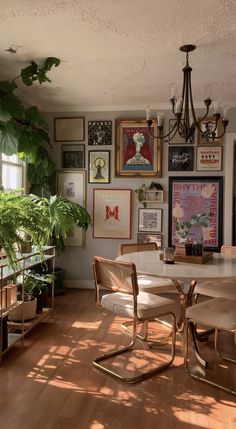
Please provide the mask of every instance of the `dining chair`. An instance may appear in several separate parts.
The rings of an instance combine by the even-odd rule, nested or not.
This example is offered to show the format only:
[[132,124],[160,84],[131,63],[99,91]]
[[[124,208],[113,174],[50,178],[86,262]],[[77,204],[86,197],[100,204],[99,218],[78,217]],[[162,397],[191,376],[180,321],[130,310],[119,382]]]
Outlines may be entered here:
[[[224,331],[236,334],[236,320],[235,301],[220,297],[221,298],[214,298],[189,307],[186,310],[185,326],[184,357],[185,367],[187,371],[192,377],[236,395],[236,387],[233,388],[226,384],[228,380],[234,380],[225,373],[227,366],[221,362],[224,360],[234,363],[236,363],[235,359],[220,352],[218,345],[218,335],[219,331]],[[207,360],[203,358],[199,351],[197,338],[193,328],[195,324],[204,324],[215,331],[215,351],[220,357],[219,363],[216,363],[215,358],[211,356]],[[189,334],[191,334],[192,343],[195,356],[203,369],[202,371],[196,370],[197,366],[190,363],[189,350]],[[218,380],[219,378],[219,373],[217,374],[223,367],[224,372],[222,377],[224,380],[224,384]],[[215,375],[215,379],[211,379],[212,375]]]
[[[195,302],[197,302],[198,296],[203,295],[208,297],[215,298],[220,297],[229,299],[236,300],[236,278],[228,279],[218,279],[214,278],[214,272],[211,280],[197,283],[193,291]],[[225,257],[236,258],[236,246],[223,245],[221,248],[221,254]]]
[[[156,294],[168,292],[174,289],[173,283],[170,279],[164,278],[159,278],[154,276],[148,275],[138,274],[137,277],[139,289],[141,291]],[[120,243],[118,250],[118,256],[134,252],[141,252],[145,251],[158,250],[157,243],[155,242],[151,242],[147,243]]]
[[[95,256],[93,268],[94,268],[95,290],[96,301],[97,305],[122,317],[125,317],[132,320],[132,328],[131,341],[129,345],[121,347],[97,357],[93,361],[93,365],[99,369],[119,379],[132,383],[143,380],[170,366],[174,360],[175,354],[175,340],[176,324],[174,312],[175,302],[169,299],[139,291],[135,263],[116,261]],[[137,341],[140,341],[136,334],[137,322],[148,322],[169,314],[172,320],[172,333],[171,350],[169,358],[166,363],[160,362],[157,366],[149,368],[136,375],[128,377],[117,370],[107,367],[104,361],[116,356],[136,349]],[[148,335],[141,343],[148,348],[155,348],[156,342],[149,342]],[[108,294],[101,294],[101,288],[109,290]]]

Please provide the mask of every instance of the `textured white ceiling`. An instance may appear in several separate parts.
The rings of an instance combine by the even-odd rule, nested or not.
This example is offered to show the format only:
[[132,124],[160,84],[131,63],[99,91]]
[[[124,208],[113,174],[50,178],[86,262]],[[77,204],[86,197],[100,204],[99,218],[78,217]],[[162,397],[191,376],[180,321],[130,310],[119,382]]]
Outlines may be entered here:
[[[26,65],[32,60],[39,60],[48,56],[55,56],[61,59],[61,65],[50,72],[52,83],[41,86],[37,84],[29,88],[20,85],[19,90],[26,101],[36,104],[45,111],[122,110],[139,109],[148,104],[164,107],[168,105],[170,83],[175,81],[182,87],[182,68],[185,62],[185,55],[178,50],[181,45],[188,43],[197,45],[197,50],[190,54],[190,63],[193,68],[192,81],[194,100],[200,103],[204,96],[204,86],[208,83],[212,84],[213,98],[217,97],[229,105],[236,105],[236,0],[52,0],[1,0],[0,17],[0,78],[12,79],[17,76],[21,67]],[[17,51],[15,55],[4,50],[11,46]]]

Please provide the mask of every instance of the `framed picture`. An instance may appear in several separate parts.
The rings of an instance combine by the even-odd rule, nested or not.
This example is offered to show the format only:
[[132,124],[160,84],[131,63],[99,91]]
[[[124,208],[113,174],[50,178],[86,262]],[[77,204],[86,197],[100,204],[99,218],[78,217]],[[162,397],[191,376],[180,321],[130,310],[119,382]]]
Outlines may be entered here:
[[208,251],[219,252],[222,244],[222,237],[223,193],[223,177],[170,177],[169,180],[169,241],[169,246],[189,242],[200,242],[204,245],[204,250]]
[[72,141],[84,141],[85,138],[84,133],[85,125],[85,121],[84,117],[74,117],[68,118],[70,117],[66,118],[54,118],[54,140],[59,142]]
[[61,148],[61,167],[64,168],[84,168],[85,166],[85,145],[81,144],[75,145],[76,144],[68,145],[62,145]]
[[138,231],[141,232],[161,232],[162,230],[162,209],[141,208],[139,208],[138,217]]
[[88,121],[88,144],[91,145],[111,145],[112,143],[112,121],[107,120],[105,121]]
[[169,146],[168,170],[169,171],[193,171],[194,169],[194,147],[192,146]]
[[93,198],[93,238],[108,238],[113,239],[117,238],[122,239],[131,239],[131,189],[94,189]]
[[202,145],[210,144],[215,145],[220,144],[222,143],[222,139],[218,137],[221,133],[221,123],[219,120],[216,130],[215,129],[216,121],[214,117],[207,117],[201,122],[201,126],[202,132],[198,131],[198,144],[204,144]]
[[162,248],[162,234],[143,233],[138,233],[137,236],[137,242],[139,243],[143,243],[156,242],[157,244],[158,250],[161,250]]
[[[115,151],[116,155],[115,168],[115,176],[131,176],[136,177],[141,176],[148,177],[152,176],[161,177],[161,144],[160,140],[150,136],[146,122],[146,120],[136,119],[116,119],[116,134]],[[155,120],[150,131],[156,135],[157,135],[157,125]]]
[[196,166],[197,171],[221,171],[222,169],[222,157],[223,147],[221,146],[211,147],[207,146],[207,147],[200,146],[198,147],[197,148],[197,168]]
[[88,152],[89,158],[88,163],[89,179],[89,183],[109,183],[110,181],[110,151],[94,151],[92,150]]
[[[61,195],[69,200],[80,204],[85,207],[86,203],[86,187],[85,189],[86,181],[86,171],[74,171],[72,170],[68,171],[62,170],[64,171],[56,171],[56,184],[57,194]],[[85,247],[85,232],[80,228],[75,225],[71,233],[67,238],[64,245],[68,246]]]
[[[174,144],[183,145],[190,144],[194,142],[194,136],[190,137],[187,143],[186,140],[177,133],[176,132],[176,135],[174,130],[173,134],[175,134],[173,138],[171,141],[170,139],[172,135],[172,134],[168,137],[169,141],[168,139],[169,144]],[[176,122],[176,120],[174,119],[170,119],[169,122],[169,132],[170,132]],[[183,121],[180,122],[183,123]]]

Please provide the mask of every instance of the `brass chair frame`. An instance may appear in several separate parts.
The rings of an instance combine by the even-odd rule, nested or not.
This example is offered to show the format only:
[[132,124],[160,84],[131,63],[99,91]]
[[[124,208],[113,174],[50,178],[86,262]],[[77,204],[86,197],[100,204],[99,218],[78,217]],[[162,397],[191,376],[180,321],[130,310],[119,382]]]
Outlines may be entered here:
[[[122,292],[133,296],[133,311],[134,309],[131,339],[131,341],[129,345],[98,356],[93,361],[93,365],[104,372],[109,374],[118,379],[131,383],[139,382],[169,367],[173,362],[175,355],[176,324],[175,315],[171,312],[158,313],[158,317],[170,315],[172,319],[172,337],[170,358],[166,363],[162,363],[155,367],[133,377],[127,377],[106,367],[102,362],[112,357],[134,350],[136,344],[138,340],[137,333],[137,323],[141,322],[144,323],[146,328],[148,327],[148,322],[155,319],[143,319],[139,318],[137,313],[138,305],[137,299],[139,292],[137,280],[137,276],[135,264],[127,262],[114,261],[99,257],[95,257],[93,267],[94,271],[96,304],[100,307],[102,306],[100,296],[100,289],[102,288],[109,289],[114,292]],[[104,280],[102,273],[106,268],[106,263],[119,269],[122,277],[122,272],[129,270],[130,272],[130,290],[122,285],[118,286],[113,280],[116,280],[114,275],[110,283]],[[151,348],[155,347],[155,341],[147,344]],[[140,338],[146,341],[148,334],[146,333],[144,338]]]
[[[190,376],[200,381],[202,381],[210,385],[218,388],[232,394],[236,395],[236,390],[227,387],[210,380],[193,372],[189,364],[189,335],[192,341],[194,354],[196,358],[202,367],[206,369],[208,368],[208,361],[202,357],[198,347],[197,341],[202,341],[195,329],[195,320],[187,317],[186,316],[184,326],[184,363],[186,371],[188,372]],[[211,326],[208,332],[214,332],[214,339],[215,351],[219,356],[223,360],[231,362],[236,364],[236,360],[227,356],[220,351],[218,345],[219,328]],[[235,334],[236,330],[227,330],[223,330]],[[219,331],[223,331],[222,327]]]

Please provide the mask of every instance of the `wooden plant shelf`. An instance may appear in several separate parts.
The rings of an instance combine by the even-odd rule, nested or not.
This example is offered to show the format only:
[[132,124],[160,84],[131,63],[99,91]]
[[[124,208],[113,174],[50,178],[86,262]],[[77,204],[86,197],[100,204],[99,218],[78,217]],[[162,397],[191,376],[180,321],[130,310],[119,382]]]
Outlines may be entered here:
[[144,193],[144,199],[141,201],[150,204],[152,204],[163,203],[164,199],[164,191],[162,190],[158,190],[148,189],[143,191]]

